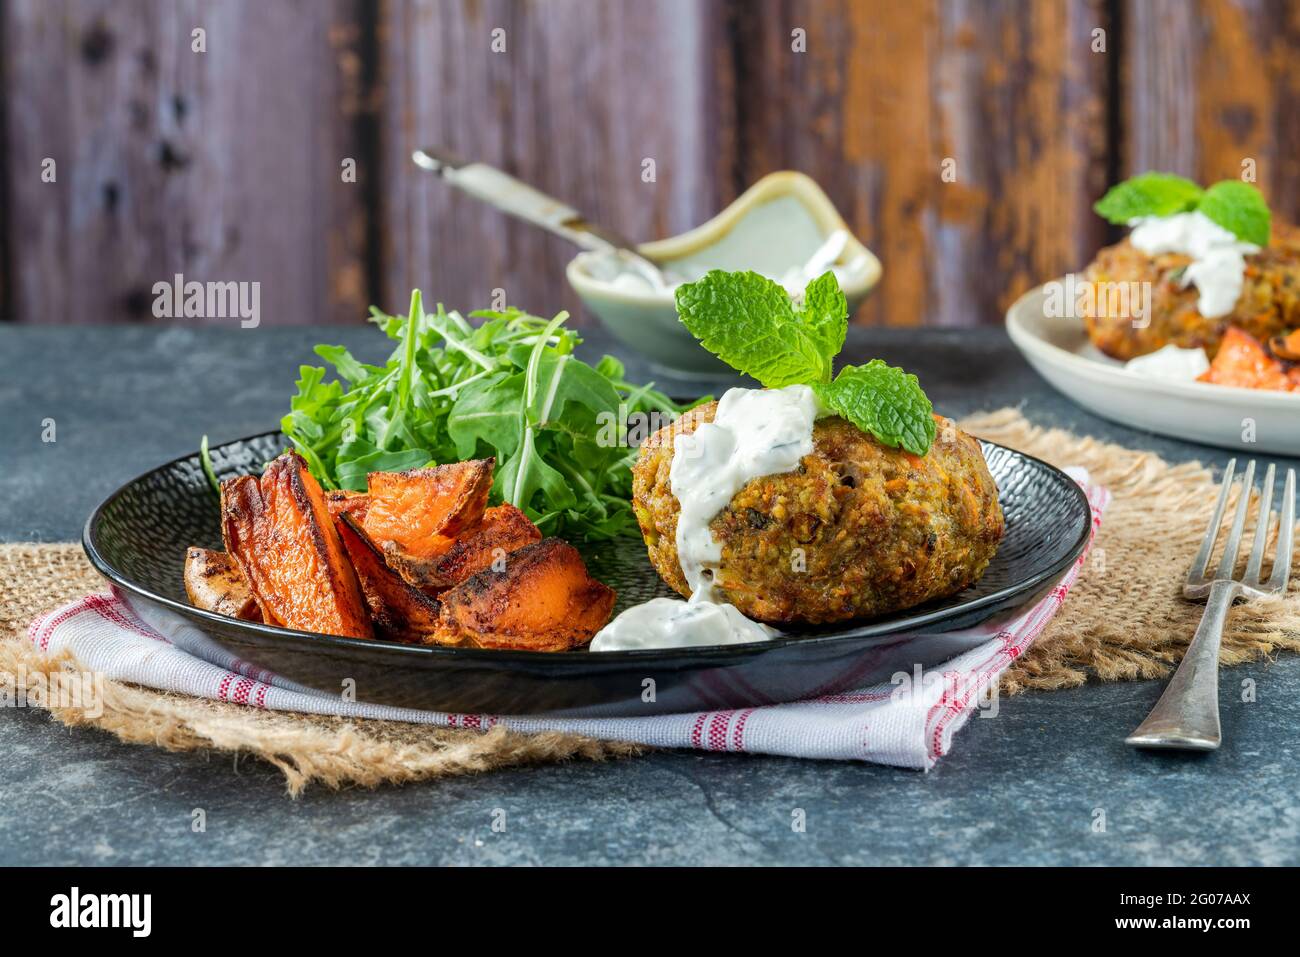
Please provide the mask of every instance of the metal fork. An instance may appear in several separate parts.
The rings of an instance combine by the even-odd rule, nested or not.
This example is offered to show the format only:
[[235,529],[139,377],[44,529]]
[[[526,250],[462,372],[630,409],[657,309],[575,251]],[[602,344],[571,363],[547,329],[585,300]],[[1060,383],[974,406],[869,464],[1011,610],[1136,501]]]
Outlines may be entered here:
[[1178,669],[1147,718],[1125,741],[1135,747],[1194,750],[1215,750],[1221,741],[1218,701],[1218,661],[1223,628],[1229,610],[1238,597],[1251,599],[1286,590],[1290,572],[1295,520],[1295,469],[1288,469],[1281,506],[1276,551],[1269,580],[1261,581],[1261,567],[1272,521],[1271,509],[1275,467],[1269,464],[1261,490],[1259,516],[1244,577],[1237,579],[1234,574],[1251,500],[1255,467],[1253,459],[1247,464],[1234,517],[1221,560],[1212,576],[1206,576],[1231,488],[1236,464],[1235,458],[1226,467],[1214,513],[1183,589],[1185,599],[1206,600],[1206,611]]

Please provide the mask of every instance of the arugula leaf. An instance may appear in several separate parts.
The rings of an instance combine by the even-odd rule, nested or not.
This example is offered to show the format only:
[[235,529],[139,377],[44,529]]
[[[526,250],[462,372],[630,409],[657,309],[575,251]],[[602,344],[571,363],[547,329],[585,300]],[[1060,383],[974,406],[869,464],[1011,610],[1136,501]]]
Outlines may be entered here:
[[1126,224],[1137,218],[1147,216],[1165,216],[1194,209],[1202,196],[1202,191],[1196,183],[1172,174],[1156,172],[1147,172],[1124,181],[1112,187],[1093,207],[1097,213],[1111,223]]
[[[320,344],[316,346],[313,351],[332,366],[341,378],[354,382],[361,382],[384,372],[383,368],[362,363],[355,359],[345,347]],[[324,370],[303,366],[301,370],[305,373],[309,371],[323,373]]]
[[458,458],[463,460],[473,457],[480,441],[502,454],[502,458],[512,455],[517,448],[524,425],[522,415],[525,376],[521,373],[511,376],[501,374],[475,382],[464,389],[447,418],[447,431],[455,445]]
[[833,382],[813,384],[813,388],[822,404],[874,437],[883,445],[902,448],[918,456],[926,454],[936,434],[932,405],[920,387],[916,376],[876,359],[863,366],[844,366]]
[[525,430],[519,448],[498,470],[494,487],[501,496],[502,500],[525,509],[539,491],[543,494],[549,506],[555,510],[570,509],[577,504],[576,496],[566,481],[564,475],[547,463],[538,446],[537,432],[530,428]]
[[1271,213],[1259,190],[1252,185],[1238,180],[1225,180],[1214,184],[1206,190],[1197,207],[1205,216],[1226,229],[1245,242],[1264,248],[1269,243],[1271,228]]
[[347,446],[347,459],[337,469],[336,478],[340,488],[356,491],[365,491],[367,487],[367,477],[370,472],[381,471],[401,471],[414,468],[422,468],[432,464],[427,452],[417,449],[390,452],[370,446],[362,440],[355,440]]
[[200,461],[202,469],[210,487],[219,500],[221,495],[220,484],[210,458],[208,437],[205,433],[202,437],[200,444]]
[[770,388],[830,381],[833,358],[844,342],[847,326],[847,303],[832,272],[810,283],[804,302],[797,308],[781,285],[757,273],[711,270],[700,280],[678,286],[675,299],[682,324],[708,349],[728,364]]

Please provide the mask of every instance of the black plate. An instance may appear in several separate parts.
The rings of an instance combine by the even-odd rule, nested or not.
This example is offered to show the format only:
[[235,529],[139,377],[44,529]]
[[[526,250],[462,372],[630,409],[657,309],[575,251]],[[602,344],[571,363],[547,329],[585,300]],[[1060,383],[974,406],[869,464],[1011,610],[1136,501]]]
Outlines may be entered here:
[[[763,643],[720,647],[597,653],[544,653],[416,646],[321,635],[235,620],[190,606],[182,583],[186,546],[221,547],[217,500],[205,479],[197,453],[172,461],[124,485],[92,512],[82,542],[95,568],[121,588],[137,613],[178,646],[225,667],[231,656],[300,684],[337,694],[350,678],[360,701],[460,713],[514,714],[582,711],[607,715],[639,715],[767,704],[858,688],[947,659],[986,640],[957,630],[1012,619],[1048,592],[1086,547],[1091,513],[1079,485],[1053,466],[1005,447],[982,442],[1007,520],[1007,535],[980,582],[957,595],[888,617],[800,631]],[[619,591],[617,610],[668,592],[650,565],[639,538],[582,547],[592,574]],[[219,478],[258,471],[287,444],[277,431],[221,445],[210,451]],[[652,679],[654,695],[644,694]]]

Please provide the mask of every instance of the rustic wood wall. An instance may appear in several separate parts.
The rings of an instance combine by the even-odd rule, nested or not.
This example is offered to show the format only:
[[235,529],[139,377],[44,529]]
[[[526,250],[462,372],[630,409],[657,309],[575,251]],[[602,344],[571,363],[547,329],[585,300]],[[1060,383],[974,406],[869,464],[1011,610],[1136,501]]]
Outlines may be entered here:
[[[1248,162],[1280,218],[1297,219],[1300,193],[1300,4],[1283,0],[559,0],[143,0],[0,0],[0,317],[31,322],[152,321],[152,284],[179,272],[194,280],[259,280],[264,323],[360,322],[370,301],[401,310],[412,286],[462,309],[482,304],[500,287],[511,301],[539,311],[580,307],[562,279],[570,248],[452,192],[408,162],[414,147],[436,143],[504,167],[640,240],[666,236],[700,223],[765,172],[797,167],[817,179],[886,267],[881,289],[858,313],[857,322],[894,325],[995,323],[1015,294],[1079,265],[1111,235],[1089,205],[1117,177],[1149,168],[1171,169],[1205,180],[1237,175]],[[55,183],[40,178],[47,157],[58,164]],[[205,30],[206,53],[192,50],[194,28]],[[356,182],[341,176],[345,160],[356,161]],[[655,182],[641,177],[646,158],[655,160]],[[507,48],[491,48],[498,28]]]
[[[350,0],[249,0],[144,2],[3,0],[6,189],[4,215],[10,291],[7,312],[21,320],[43,322],[152,321],[153,284],[179,272],[192,279],[261,281],[261,312],[268,322],[305,323],[362,314],[370,293],[364,269],[368,212],[361,189],[341,182],[340,158],[364,152],[358,134],[357,52],[362,5]],[[206,53],[192,52],[192,30],[203,28]],[[41,178],[45,159],[54,160],[54,182]]]

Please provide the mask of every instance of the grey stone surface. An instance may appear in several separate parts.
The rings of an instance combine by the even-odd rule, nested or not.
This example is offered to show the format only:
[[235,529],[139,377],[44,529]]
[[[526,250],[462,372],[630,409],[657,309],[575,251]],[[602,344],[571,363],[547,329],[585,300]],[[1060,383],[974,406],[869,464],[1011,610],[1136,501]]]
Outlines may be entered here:
[[[0,710],[0,863],[496,863],[1209,864],[1300,863],[1300,768],[1296,756],[1300,709],[1300,658],[1226,671],[1222,684],[1226,748],[1213,755],[1135,754],[1121,740],[1160,695],[1157,682],[1102,685],[1003,700],[997,718],[973,719],[936,770],[926,774],[865,765],[749,756],[660,753],[628,761],[538,768],[376,791],[315,789],[291,802],[273,768],[223,755],[175,755],[120,743],[94,730],[67,730],[35,711]],[[70,540],[98,499],[137,473],[193,449],[205,431],[215,443],[275,426],[298,368],[317,341],[344,342],[372,362],[387,352],[377,332],[362,328],[225,330],[0,327],[0,540]],[[1025,367],[1000,331],[854,330],[848,350],[854,360],[877,354],[917,372],[938,408],[951,414],[1020,403],[1030,418],[1185,459],[1223,463],[1226,453],[1115,427],[1072,406]],[[1257,704],[1240,703],[1239,685],[1247,677],[1257,682]],[[57,443],[40,442],[41,422],[57,421]],[[194,808],[207,812],[207,832],[189,830]],[[805,834],[790,827],[796,808],[807,813]],[[505,833],[490,830],[497,808],[506,812]],[[607,338],[591,333],[591,350],[613,349]],[[699,388],[657,377],[676,393]],[[1106,815],[1106,832],[1092,831],[1098,810]],[[651,374],[632,356],[634,375]]]

